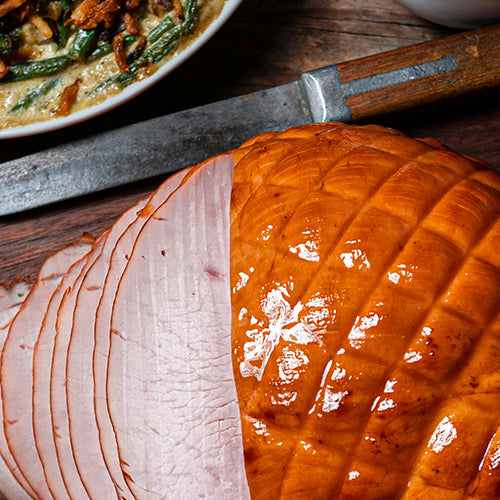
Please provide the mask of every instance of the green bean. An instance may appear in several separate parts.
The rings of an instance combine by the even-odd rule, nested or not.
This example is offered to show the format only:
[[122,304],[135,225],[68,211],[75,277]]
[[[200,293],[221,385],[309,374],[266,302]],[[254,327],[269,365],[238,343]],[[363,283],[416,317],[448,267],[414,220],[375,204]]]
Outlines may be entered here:
[[37,98],[45,95],[56,86],[59,81],[61,77],[60,76],[48,80],[41,85],[37,87],[30,92],[8,111],[12,113],[17,111],[23,109],[30,107]]
[[9,54],[12,52],[13,48],[13,44],[12,40],[10,36],[6,34],[0,34],[0,56],[4,56]]
[[57,45],[57,49],[59,50],[63,49],[66,45],[68,41],[70,32],[70,26],[68,25],[63,24],[60,29],[58,35]]
[[[167,31],[140,56],[138,60],[139,63],[151,62],[155,64],[159,62],[170,52],[174,49],[182,35],[186,34],[192,30],[194,26],[195,17],[197,12],[197,4],[196,0],[188,0],[185,11],[185,19],[180,23],[174,26]],[[129,73],[133,73],[132,69]]]
[[151,50],[146,58],[157,62],[163,58],[171,49],[171,45],[173,41],[178,39],[183,35],[189,33],[193,29],[198,7],[196,0],[188,0],[184,12],[184,20],[175,26],[172,19],[168,16],[159,23],[149,34],[148,39],[150,43],[159,42],[156,48]]
[[96,38],[97,34],[97,29],[91,29],[87,30],[83,29],[79,29],[76,33],[71,46],[67,54],[74,59],[84,59],[88,53],[92,45]]
[[122,73],[118,74],[115,81],[122,87],[125,87],[134,82],[137,78],[138,69],[135,65],[131,65],[130,70],[127,72]]
[[165,35],[161,38],[148,49],[144,53],[139,59],[140,62],[144,62],[146,61],[156,63],[162,59],[172,50],[179,39],[181,34],[181,24],[177,25]]
[[112,75],[99,85],[92,90],[87,92],[87,95],[92,96],[98,95],[100,91],[112,84],[115,83],[121,86],[121,87],[125,87],[132,83],[137,79],[138,72],[138,68],[134,63],[129,66],[130,70],[127,72],[121,73],[117,73]]
[[72,5],[71,0],[58,0],[59,5],[60,4],[62,11],[59,21],[60,27],[58,35],[57,45],[57,49],[60,50],[64,48],[67,44],[71,30],[70,25],[65,23],[71,14],[71,9]]
[[137,40],[137,39],[136,35],[128,34],[127,34],[123,36],[123,40],[124,44],[128,45],[132,43]]
[[94,96],[98,95],[101,91],[116,81],[117,76],[119,76],[119,73],[108,78],[103,82],[98,85],[98,86],[91,90],[88,90],[85,94],[88,96]]
[[148,41],[151,43],[157,42],[156,41],[169,30],[175,26],[175,24],[169,15],[167,16],[154,27],[150,32],[148,36]]
[[[102,57],[113,52],[113,47],[112,43],[108,42],[104,42],[97,46],[94,51],[90,53],[90,58],[97,59]],[[134,35],[124,35],[123,39],[124,45],[129,45],[134,42],[138,38]]]
[[3,80],[6,81],[21,81],[54,74],[68,67],[75,62],[74,59],[68,56],[57,56],[48,59],[23,63],[14,64],[10,66],[9,71]]
[[15,43],[19,41],[21,35],[22,29],[22,28],[23,27],[19,26],[15,28],[8,34],[12,41],[13,42]]
[[101,91],[107,87],[112,84],[117,84],[121,87],[125,87],[134,82],[137,78],[138,72],[138,67],[132,64],[129,72],[121,73],[117,73],[111,76],[92,90],[88,91],[86,94],[89,96],[93,96],[98,95]]
[[104,42],[100,44],[90,53],[90,58],[97,59],[103,57],[113,52],[113,47],[112,43],[108,42]]
[[185,34],[192,31],[194,27],[197,15],[198,15],[198,5],[197,0],[188,0],[184,11],[185,20],[181,23],[183,28],[183,34]]

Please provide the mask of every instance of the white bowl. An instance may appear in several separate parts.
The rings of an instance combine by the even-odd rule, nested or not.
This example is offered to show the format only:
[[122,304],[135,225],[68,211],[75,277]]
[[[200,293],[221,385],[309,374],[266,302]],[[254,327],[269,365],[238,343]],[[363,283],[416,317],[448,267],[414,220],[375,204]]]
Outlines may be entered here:
[[451,27],[469,29],[500,22],[500,0],[398,0],[404,5],[418,15],[433,22]]
[[9,139],[38,134],[63,128],[90,119],[114,108],[126,102],[152,86],[185,61],[205,44],[222,26],[229,18],[243,0],[227,0],[220,14],[203,32],[199,37],[184,50],[164,63],[152,76],[132,84],[118,94],[107,99],[102,103],[74,113],[67,116],[34,123],[28,125],[9,128],[0,130],[0,139]]

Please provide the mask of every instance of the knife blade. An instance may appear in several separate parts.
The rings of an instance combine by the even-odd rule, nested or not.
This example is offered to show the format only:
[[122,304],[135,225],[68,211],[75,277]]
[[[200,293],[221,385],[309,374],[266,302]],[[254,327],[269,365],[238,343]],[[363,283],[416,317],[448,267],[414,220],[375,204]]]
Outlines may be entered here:
[[500,25],[498,25],[326,67],[303,73],[297,81],[277,87],[179,112],[88,137],[0,164],[0,215],[6,215],[159,175],[170,173],[236,147],[249,138],[259,133],[317,121],[356,121],[380,114],[433,102],[444,97],[460,95],[468,91],[491,87],[500,83]]

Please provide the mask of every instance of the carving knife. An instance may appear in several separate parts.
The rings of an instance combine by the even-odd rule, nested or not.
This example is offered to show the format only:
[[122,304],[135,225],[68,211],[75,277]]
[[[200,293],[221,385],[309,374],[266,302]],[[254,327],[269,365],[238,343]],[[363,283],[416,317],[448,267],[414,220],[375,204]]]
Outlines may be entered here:
[[7,215],[162,174],[167,174],[238,146],[247,139],[259,133],[312,122],[335,121],[352,122],[389,112],[404,109],[500,84],[500,25],[497,25],[322,68],[303,73],[298,81],[269,89],[149,120],[82,139],[0,164],[0,215]]

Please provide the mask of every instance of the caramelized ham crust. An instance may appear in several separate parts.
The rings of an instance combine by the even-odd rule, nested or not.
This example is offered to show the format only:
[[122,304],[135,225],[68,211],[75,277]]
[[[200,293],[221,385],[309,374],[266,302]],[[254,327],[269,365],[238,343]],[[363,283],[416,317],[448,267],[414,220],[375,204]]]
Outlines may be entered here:
[[500,498],[499,431],[500,407],[500,177],[486,165],[451,152],[433,141],[418,141],[379,127],[350,127],[338,124],[321,124],[261,135],[236,152],[231,214],[231,272],[234,369],[241,412],[247,475],[253,499]]

